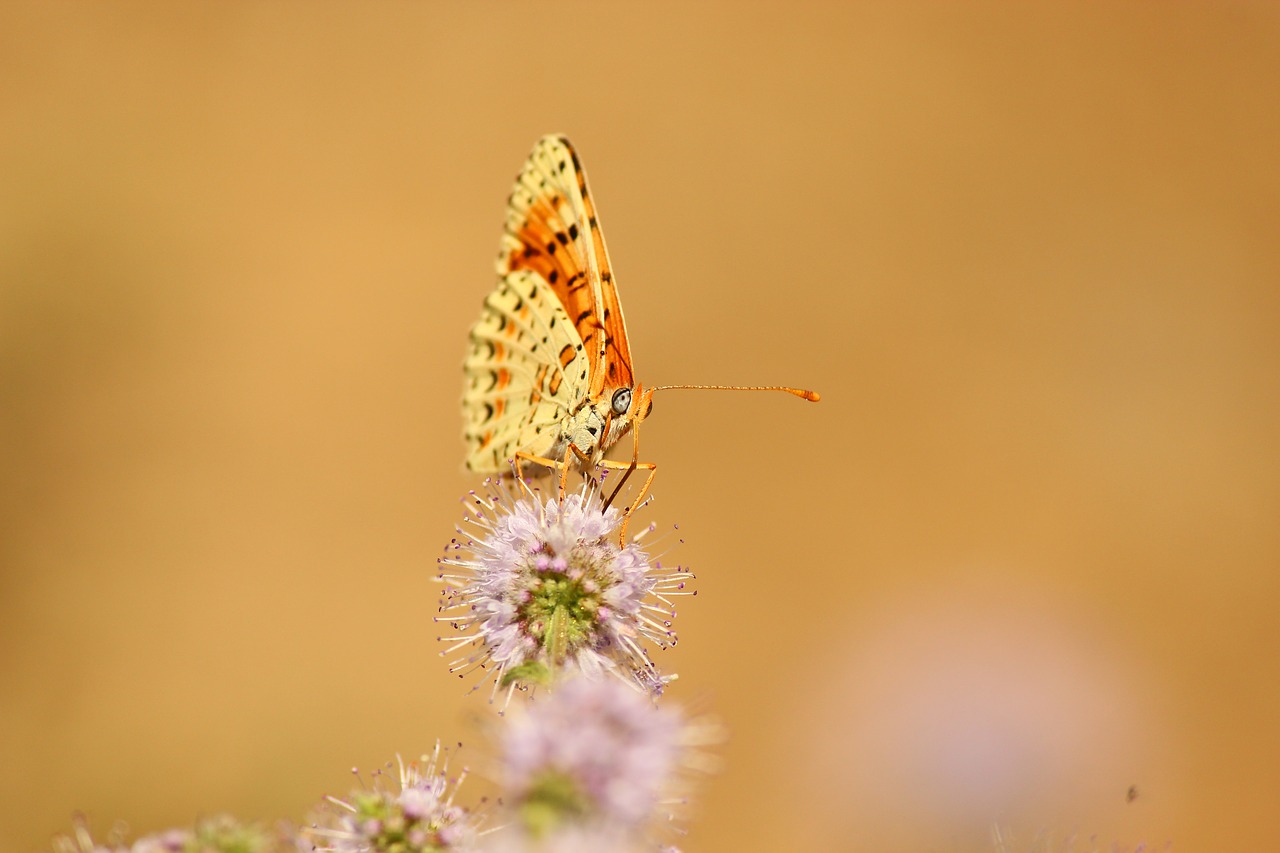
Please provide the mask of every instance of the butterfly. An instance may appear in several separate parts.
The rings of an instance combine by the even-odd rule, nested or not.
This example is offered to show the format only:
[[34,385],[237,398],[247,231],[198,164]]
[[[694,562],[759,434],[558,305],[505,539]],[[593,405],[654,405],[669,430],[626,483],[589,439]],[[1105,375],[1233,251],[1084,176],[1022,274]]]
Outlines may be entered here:
[[[561,469],[561,489],[570,467],[626,469],[609,502],[635,469],[648,470],[648,476],[631,508],[639,506],[652,482],[656,464],[638,461],[638,426],[651,413],[653,391],[671,388],[701,388],[785,391],[817,402],[817,392],[773,386],[665,386],[645,388],[636,379],[616,283],[584,169],[571,143],[564,136],[548,135],[537,141],[508,198],[506,221],[496,265],[498,280],[470,334],[470,348],[464,364],[465,386],[463,402],[467,468],[484,474],[509,472],[513,458]],[[605,460],[605,453],[629,431],[633,434],[633,451],[630,463]]]

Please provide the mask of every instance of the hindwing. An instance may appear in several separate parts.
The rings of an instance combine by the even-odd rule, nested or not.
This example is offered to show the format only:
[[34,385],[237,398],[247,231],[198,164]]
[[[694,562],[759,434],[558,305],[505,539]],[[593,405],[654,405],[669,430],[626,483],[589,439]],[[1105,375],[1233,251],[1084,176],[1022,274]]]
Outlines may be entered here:
[[466,462],[475,471],[501,472],[518,450],[544,456],[558,439],[561,426],[588,388],[591,367],[579,334],[556,294],[535,271],[524,269],[506,274],[485,300],[481,318],[471,330],[471,346],[464,364],[464,436],[468,446]]

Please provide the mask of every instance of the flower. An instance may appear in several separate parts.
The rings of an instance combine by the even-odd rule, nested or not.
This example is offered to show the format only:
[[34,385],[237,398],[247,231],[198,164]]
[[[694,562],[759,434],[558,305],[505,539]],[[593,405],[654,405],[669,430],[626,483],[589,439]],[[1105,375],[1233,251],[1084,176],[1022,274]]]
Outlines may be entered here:
[[447,756],[437,744],[433,753],[420,759],[422,763],[406,764],[397,757],[399,768],[398,790],[390,790],[384,785],[385,774],[376,774],[373,786],[354,791],[347,800],[329,796],[330,808],[323,819],[305,831],[316,843],[315,849],[337,853],[438,853],[474,850],[477,831],[475,815],[453,802],[458,788],[466,776],[466,771],[451,781],[447,774]]
[[509,719],[502,738],[502,767],[504,800],[517,812],[522,829],[536,841],[576,828],[635,835],[659,815],[660,807],[678,787],[678,770],[687,763],[691,729],[678,711],[657,707],[649,697],[628,688],[614,679],[596,680],[578,677],[558,683],[551,694],[540,698]]
[[679,853],[674,847],[662,847],[634,838],[631,834],[600,826],[567,826],[551,832],[543,837],[535,838],[517,826],[510,826],[485,839],[482,853],[603,853]]
[[54,837],[53,844],[54,853],[292,853],[303,849],[290,825],[282,824],[273,831],[257,824],[244,824],[228,816],[216,816],[200,820],[193,828],[171,829],[140,837],[130,843],[125,843],[123,830],[118,828],[109,833],[105,842],[94,842],[84,817],[77,817],[72,834]]
[[478,668],[494,673],[494,687],[544,683],[564,672],[613,673],[646,692],[657,694],[673,676],[661,676],[641,641],[663,649],[675,644],[673,595],[683,593],[692,573],[651,560],[638,541],[652,526],[623,546],[614,541],[624,516],[618,509],[604,506],[596,481],[589,481],[581,492],[542,501],[520,481],[527,494],[518,498],[491,479],[487,497],[473,493],[466,522],[439,561],[445,588],[438,621],[450,623],[459,634],[440,638],[452,644],[441,654],[460,653],[449,669],[462,675]]

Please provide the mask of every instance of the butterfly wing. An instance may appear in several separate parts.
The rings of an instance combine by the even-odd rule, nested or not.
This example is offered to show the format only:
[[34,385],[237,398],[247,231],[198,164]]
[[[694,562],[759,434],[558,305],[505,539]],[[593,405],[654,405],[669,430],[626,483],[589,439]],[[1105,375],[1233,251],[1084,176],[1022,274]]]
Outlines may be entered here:
[[559,438],[561,426],[589,384],[590,363],[577,330],[555,292],[537,272],[523,268],[504,275],[493,292],[486,298],[480,319],[471,330],[471,347],[464,365],[464,436],[468,446],[466,464],[472,471],[501,472],[518,450],[545,457]]
[[632,388],[634,380],[627,334],[608,255],[583,168],[568,139],[550,134],[539,140],[519,176],[509,200],[507,220],[497,264],[499,276],[525,270],[537,274],[552,290],[575,327],[591,365],[586,397],[593,403],[620,387]]

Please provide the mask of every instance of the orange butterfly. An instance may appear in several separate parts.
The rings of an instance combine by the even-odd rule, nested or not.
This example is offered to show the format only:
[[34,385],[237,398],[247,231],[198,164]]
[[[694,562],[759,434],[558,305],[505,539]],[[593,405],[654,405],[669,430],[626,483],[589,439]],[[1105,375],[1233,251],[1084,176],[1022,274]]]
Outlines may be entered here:
[[[677,388],[785,391],[812,401],[820,399],[816,392],[778,386],[664,386],[646,389],[635,380],[625,324],[608,255],[583,168],[568,139],[550,134],[537,142],[508,199],[507,221],[497,261],[498,285],[485,300],[481,318],[471,330],[471,347],[464,366],[466,381],[463,402],[468,469],[499,474],[521,459],[561,470],[561,489],[572,464],[627,469],[609,501],[637,467],[650,472],[631,509],[640,504],[652,483],[656,464],[638,461],[638,426],[651,412],[653,391]],[[629,429],[634,437],[631,463],[603,459],[605,454]]]

